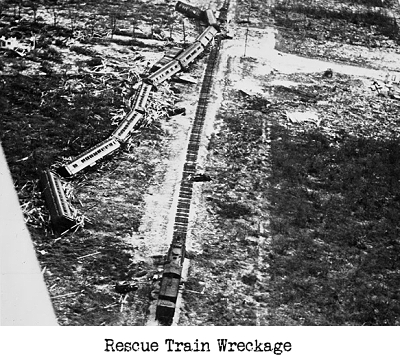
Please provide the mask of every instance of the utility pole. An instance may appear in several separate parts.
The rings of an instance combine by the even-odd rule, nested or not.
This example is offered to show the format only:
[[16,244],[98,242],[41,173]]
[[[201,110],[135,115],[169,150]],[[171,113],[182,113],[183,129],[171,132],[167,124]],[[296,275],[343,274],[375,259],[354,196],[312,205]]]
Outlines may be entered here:
[[247,43],[249,29],[248,27],[248,23],[247,25],[246,34],[245,41],[244,56],[245,57],[246,57]]
[[248,36],[249,29],[250,17],[251,12],[252,2],[250,1],[249,9],[247,19],[247,27],[246,31],[245,42],[244,57],[246,57],[247,46]]
[[186,35],[185,22],[184,18],[181,19],[182,23],[183,37],[183,43],[186,44]]

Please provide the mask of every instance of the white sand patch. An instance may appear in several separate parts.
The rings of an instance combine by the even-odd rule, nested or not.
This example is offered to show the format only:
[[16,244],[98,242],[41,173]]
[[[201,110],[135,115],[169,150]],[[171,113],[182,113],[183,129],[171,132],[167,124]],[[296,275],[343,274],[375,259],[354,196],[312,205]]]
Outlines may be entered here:
[[278,72],[283,74],[323,72],[329,68],[335,73],[345,74],[354,76],[384,80],[389,72],[385,69],[378,70],[366,68],[307,58],[285,53],[275,50],[275,36],[277,32],[274,28],[267,28],[263,30],[257,30],[249,29],[246,43],[246,37],[247,29],[239,28],[236,31],[236,38],[228,43],[226,50],[231,57],[245,57],[248,59],[252,58],[260,64],[252,71],[254,76],[267,75],[272,72]]
[[195,109],[192,104],[196,96],[192,95],[186,102],[180,103],[180,107],[186,107],[188,116],[177,116],[170,119],[163,124],[163,128],[170,137],[168,148],[169,154],[168,158],[158,162],[157,171],[160,173],[165,173],[161,183],[152,186],[145,198],[145,212],[138,232],[132,236],[131,243],[141,246],[139,248],[147,251],[149,255],[165,254],[172,239],[174,218],[174,208],[179,190],[182,172],[186,154],[187,142],[191,123],[190,119],[194,113]]
[[319,115],[314,111],[309,111],[299,112],[301,111],[294,112],[290,112],[286,111],[286,116],[289,122],[290,121],[296,123],[308,122],[312,122],[318,124],[319,120]]
[[270,82],[270,85],[275,86],[295,87],[299,85],[299,83],[297,82],[290,81],[286,80],[282,80],[276,79]]

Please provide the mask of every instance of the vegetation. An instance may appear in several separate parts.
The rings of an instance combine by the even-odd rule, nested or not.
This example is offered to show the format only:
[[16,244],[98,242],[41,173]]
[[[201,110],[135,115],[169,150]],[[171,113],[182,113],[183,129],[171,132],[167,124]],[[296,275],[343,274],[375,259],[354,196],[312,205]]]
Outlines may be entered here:
[[277,125],[273,129],[271,193],[271,226],[274,237],[271,246],[271,252],[274,258],[270,263],[274,273],[271,285],[273,291],[272,298],[276,307],[283,307],[287,312],[295,310],[295,316],[307,316],[303,324],[366,325],[398,325],[399,308],[396,287],[400,269],[397,217],[400,211],[399,187],[395,181],[400,176],[396,161],[400,152],[398,139],[376,140],[372,137],[353,137],[345,133],[332,147],[330,137],[317,129],[297,136],[285,128]]
[[[320,125],[310,122],[293,123],[282,115],[284,110],[305,110],[308,104],[282,90],[269,99],[240,97],[230,94],[229,99],[236,98],[227,111],[220,115],[223,121],[220,129],[211,142],[208,173],[214,180],[204,191],[206,207],[209,212],[208,221],[213,223],[215,229],[202,231],[203,251],[194,261],[193,274],[188,282],[197,291],[201,290],[194,282],[204,280],[200,272],[210,271],[212,280],[218,285],[219,297],[211,284],[200,300],[193,294],[187,293],[185,299],[189,300],[187,317],[208,305],[211,309],[206,324],[236,325],[392,325],[400,324],[397,285],[400,273],[398,217],[400,213],[400,171],[397,161],[400,154],[399,139],[392,122],[399,109],[398,103],[393,102],[391,112],[382,117],[376,116],[375,123],[358,118],[332,118],[333,113],[345,111],[325,106]],[[342,101],[335,106],[346,104],[357,93],[350,77],[342,77],[335,80],[319,80],[318,94],[333,99],[340,94]],[[368,114],[369,103],[387,104],[387,100],[363,99],[353,107],[353,113]],[[306,83],[316,79],[314,74],[289,76]],[[330,86],[332,81],[344,87],[332,93]],[[303,91],[312,93],[313,89],[299,85]]]
[[[275,17],[278,25],[297,31],[301,31],[305,37],[310,37],[318,39],[318,32],[323,31],[325,40],[335,39],[347,42],[350,34],[350,42],[357,44],[364,44],[360,40],[362,33],[369,32],[373,29],[375,37],[384,36],[399,43],[399,27],[392,13],[386,9],[381,8],[377,9],[346,7],[327,8],[325,5],[301,4],[296,3],[290,4],[279,2],[274,9],[273,14]],[[318,26],[315,27],[315,20],[318,20]],[[371,39],[366,45],[371,45]],[[358,26],[355,29],[354,25]]]

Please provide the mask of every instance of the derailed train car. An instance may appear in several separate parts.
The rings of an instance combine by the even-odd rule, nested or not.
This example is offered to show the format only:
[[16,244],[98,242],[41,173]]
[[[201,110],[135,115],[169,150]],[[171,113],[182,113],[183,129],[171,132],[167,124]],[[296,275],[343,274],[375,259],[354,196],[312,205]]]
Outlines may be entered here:
[[139,91],[138,91],[133,103],[134,103],[133,109],[138,112],[144,114],[146,110],[146,104],[149,96],[152,89],[152,86],[142,81]]
[[185,16],[203,21],[207,24],[217,28],[218,29],[219,28],[219,24],[215,16],[213,11],[210,9],[205,10],[201,10],[200,8],[178,1],[175,6],[175,10],[185,15]]
[[197,41],[192,44],[175,59],[180,63],[182,69],[186,69],[190,63],[192,63],[204,50],[204,46],[198,41]]
[[187,68],[201,53],[203,53],[206,47],[211,41],[218,32],[213,26],[209,26],[200,36],[196,38],[195,42],[181,52],[172,60],[143,80],[145,82],[156,87],[163,82],[182,70]]
[[180,63],[176,60],[173,60],[168,63],[145,79],[144,82],[145,82],[156,87],[163,82],[171,77],[175,74],[181,71],[181,67]]
[[131,133],[137,124],[139,123],[146,111],[146,104],[152,89],[152,85],[142,82],[135,96],[132,109],[125,118],[114,131],[109,138],[101,142],[78,156],[69,163],[59,168],[58,169],[59,174],[65,177],[69,177],[88,167],[93,166],[99,161],[112,153],[121,147],[121,143],[126,142],[129,138]]
[[208,26],[196,39],[196,41],[198,41],[205,47],[210,43],[213,38],[217,35],[218,31],[215,27],[211,26]]
[[116,138],[116,139],[122,143],[126,142],[129,138],[132,132],[139,123],[143,117],[143,114],[140,113],[133,109],[123,120],[114,131],[111,135],[111,136]]
[[94,166],[98,161],[109,155],[115,151],[120,148],[121,144],[116,138],[110,137],[91,148],[83,153],[79,155],[69,163],[61,167],[57,170],[59,174],[63,176],[68,177],[72,176],[76,174],[80,171],[90,166]]
[[203,12],[200,8],[178,1],[175,6],[175,10],[181,13],[190,18],[201,19],[203,16]]
[[212,26],[218,30],[219,30],[219,23],[216,18],[213,11],[210,9],[208,9],[204,11],[203,20],[210,26]]
[[154,72],[163,67],[170,62],[176,57],[183,51],[183,48],[179,47],[173,47],[167,51],[166,52],[163,57],[152,66],[151,71]]
[[53,228],[57,231],[61,232],[74,226],[76,222],[73,217],[73,215],[68,203],[66,197],[62,183],[59,177],[51,171],[47,169],[40,174],[39,184],[49,211]]

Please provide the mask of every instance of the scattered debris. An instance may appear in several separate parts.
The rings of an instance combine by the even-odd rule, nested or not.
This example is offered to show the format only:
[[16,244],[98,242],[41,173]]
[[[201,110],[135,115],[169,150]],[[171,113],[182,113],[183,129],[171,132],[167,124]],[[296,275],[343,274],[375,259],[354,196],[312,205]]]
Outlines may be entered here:
[[212,178],[208,175],[200,173],[198,174],[194,174],[190,176],[190,180],[194,182],[207,182],[212,180]]
[[125,281],[120,281],[122,282],[118,282],[115,286],[115,291],[118,293],[122,294],[126,294],[130,292],[135,291],[138,289],[138,285],[137,284]]
[[286,111],[286,116],[287,120],[294,123],[311,122],[318,126],[320,125],[320,123],[319,118],[317,113],[312,111],[300,112],[290,112]]
[[93,256],[99,254],[100,254],[100,252],[97,252],[89,254],[82,256],[78,257],[78,259],[81,259]]
[[189,83],[196,84],[197,82],[197,81],[194,77],[184,74],[180,75],[176,75],[171,78],[172,81],[178,82]]
[[147,275],[147,271],[143,270],[142,271],[138,271],[135,275],[136,279],[137,278],[143,277]]
[[1,36],[3,37],[0,37],[0,48],[2,49],[6,49],[11,50],[15,52],[22,57],[25,56],[34,49],[35,49],[36,40],[35,36],[33,36],[29,38],[23,38],[20,40],[14,37],[9,38],[5,36]]
[[81,292],[71,292],[73,293],[62,294],[64,295],[53,296],[50,298],[54,299],[64,297],[75,295]]
[[400,85],[399,87],[396,83],[388,82],[383,82],[375,80],[374,80],[370,88],[373,91],[377,92],[377,95],[381,97],[386,97],[398,100],[400,99]]
[[332,78],[333,74],[333,70],[330,68],[328,68],[325,72],[324,70],[323,77],[328,78]]
[[186,108],[182,107],[183,108],[175,108],[171,110],[168,111],[168,116],[173,117],[171,116],[182,115],[186,115]]

